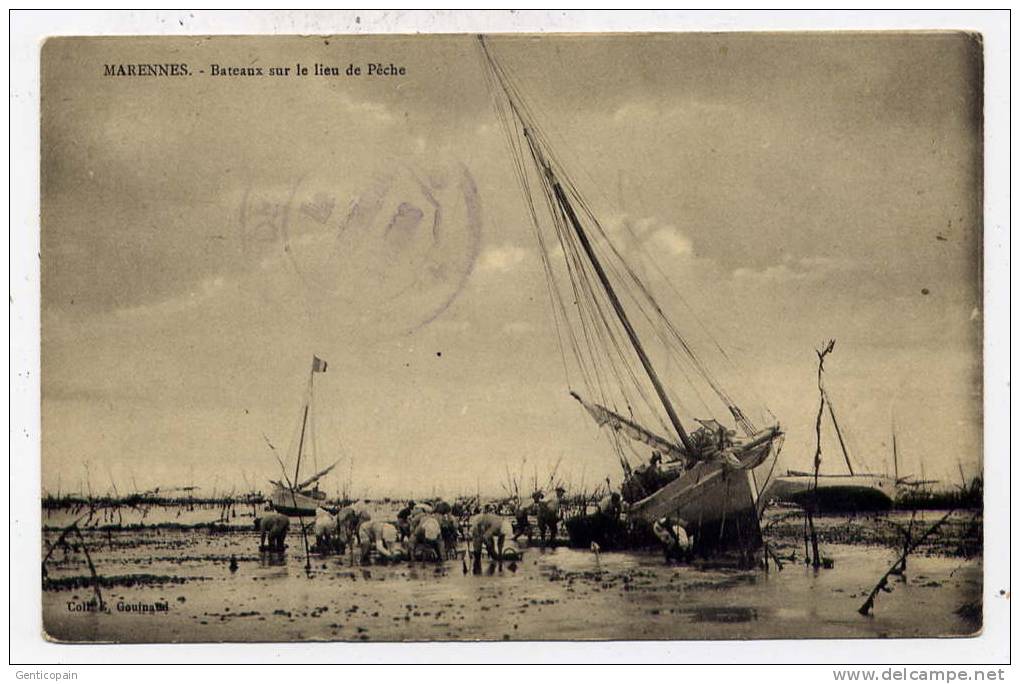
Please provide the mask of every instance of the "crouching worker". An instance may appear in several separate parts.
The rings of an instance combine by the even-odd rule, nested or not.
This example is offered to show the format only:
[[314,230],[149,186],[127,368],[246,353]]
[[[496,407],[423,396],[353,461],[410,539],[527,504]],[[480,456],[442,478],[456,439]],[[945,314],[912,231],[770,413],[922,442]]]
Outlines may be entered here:
[[412,529],[409,540],[409,552],[410,560],[414,561],[420,557],[424,558],[424,554],[418,555],[425,549],[434,554],[437,562],[443,562],[446,557],[446,548],[439,519],[435,515],[423,512],[412,519],[411,524]]
[[357,542],[357,529],[371,519],[370,515],[365,511],[358,511],[349,506],[339,510],[335,517],[335,541],[338,553],[343,553],[349,548],[353,549]]
[[[512,546],[513,529],[511,521],[497,515],[485,513],[474,516],[471,520],[470,527],[470,534],[473,544],[473,560],[476,570],[480,570],[481,554],[484,545],[490,560],[500,561],[504,560],[504,553],[510,550],[504,548],[507,538],[510,537]],[[516,559],[517,551],[513,548],[513,554]]]
[[316,516],[314,521],[315,549],[318,553],[327,554],[336,550],[336,546],[338,542],[338,524],[336,518],[323,508],[320,507],[316,509]]
[[255,519],[254,523],[255,529],[261,533],[259,551],[277,551],[281,552],[285,550],[285,540],[289,527],[290,522],[287,516],[271,511],[267,511],[260,517]]
[[685,528],[686,521],[682,519],[675,520],[667,515],[653,523],[653,532],[663,545],[665,559],[668,564],[671,560],[684,563],[693,557],[693,549],[694,537],[688,535]]
[[398,531],[395,525],[381,521],[369,521],[360,525],[357,533],[360,545],[361,563],[364,564],[368,562],[371,552],[374,548],[380,559],[387,561],[397,560],[401,554],[398,548]]

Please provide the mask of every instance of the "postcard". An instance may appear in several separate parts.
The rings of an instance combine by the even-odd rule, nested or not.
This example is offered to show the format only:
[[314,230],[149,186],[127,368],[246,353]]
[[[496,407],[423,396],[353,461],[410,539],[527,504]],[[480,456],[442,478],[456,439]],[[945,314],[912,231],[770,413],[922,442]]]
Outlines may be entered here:
[[983,627],[983,428],[984,42],[979,32],[834,32],[50,37],[41,48],[41,612],[46,639],[59,643],[539,641],[970,637]]

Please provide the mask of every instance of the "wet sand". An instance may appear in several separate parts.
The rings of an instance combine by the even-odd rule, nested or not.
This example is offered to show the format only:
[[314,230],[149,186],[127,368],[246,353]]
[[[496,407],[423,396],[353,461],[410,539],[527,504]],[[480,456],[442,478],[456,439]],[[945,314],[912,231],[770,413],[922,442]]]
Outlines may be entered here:
[[[906,577],[894,579],[892,593],[879,593],[873,616],[861,616],[856,610],[897,555],[895,549],[872,545],[827,543],[822,552],[835,561],[832,569],[815,571],[799,562],[785,563],[782,571],[736,571],[665,565],[660,554],[643,552],[593,554],[590,550],[525,548],[523,561],[499,565],[483,562],[482,574],[465,573],[462,561],[362,566],[347,556],[312,556],[312,570],[306,571],[301,535],[291,533],[285,554],[257,553],[258,535],[239,524],[224,531],[149,528],[117,531],[89,530],[85,532],[96,569],[108,580],[102,590],[108,613],[75,610],[94,596],[91,586],[66,586],[90,575],[82,554],[56,551],[47,576],[64,587],[43,591],[43,623],[51,639],[71,641],[159,642],[331,640],[405,641],[419,640],[704,639],[874,637],[924,637],[974,634],[980,627],[980,615],[960,606],[979,604],[981,596],[981,559],[933,555],[910,556]],[[152,613],[123,612],[117,605],[154,604],[161,601],[168,610]],[[780,555],[787,557],[797,548],[796,539],[772,539]],[[230,557],[236,558],[237,571],[230,570]],[[50,530],[45,537],[51,542],[58,534]]]

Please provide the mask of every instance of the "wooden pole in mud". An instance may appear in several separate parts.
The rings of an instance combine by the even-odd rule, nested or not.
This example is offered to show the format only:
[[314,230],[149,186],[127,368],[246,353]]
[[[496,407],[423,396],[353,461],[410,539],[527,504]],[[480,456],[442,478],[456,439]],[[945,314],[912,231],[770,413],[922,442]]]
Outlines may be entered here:
[[915,549],[942,526],[956,510],[951,508],[943,517],[936,522],[922,535],[914,541],[910,542],[901,555],[886,572],[872,590],[866,600],[857,611],[862,615],[867,615],[872,612],[875,599],[879,591],[891,591],[887,585],[890,576],[896,573],[901,566],[905,567],[906,557]]
[[826,404],[826,396],[823,383],[824,358],[834,350],[835,339],[831,339],[824,350],[815,350],[818,358],[817,384],[819,392],[820,403],[816,420],[816,448],[814,462],[814,479],[812,493],[812,501],[807,513],[807,520],[810,534],[812,554],[811,564],[816,570],[822,566],[818,546],[817,534],[814,524],[813,515],[818,509],[818,481],[821,462],[821,423]]

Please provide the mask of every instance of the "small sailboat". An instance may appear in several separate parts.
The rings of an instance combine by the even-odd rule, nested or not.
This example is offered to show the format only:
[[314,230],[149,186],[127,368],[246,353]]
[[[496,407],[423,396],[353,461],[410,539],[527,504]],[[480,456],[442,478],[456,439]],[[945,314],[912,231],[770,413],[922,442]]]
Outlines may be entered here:
[[[540,249],[565,365],[568,348],[587,397],[571,389],[571,394],[610,438],[626,477],[622,491],[629,519],[651,523],[667,515],[684,521],[700,552],[733,549],[749,553],[762,545],[757,510],[758,488],[753,471],[777,448],[783,435],[777,424],[758,430],[712,374],[689,342],[655,300],[648,285],[627,262],[567,172],[510,73],[489,51],[484,38],[479,40],[492,96]],[[676,386],[663,379],[658,369],[659,364],[706,384],[721,402],[717,409],[738,429],[725,428],[715,417],[697,421],[701,426],[692,432],[693,417],[680,418]],[[632,470],[626,453],[643,460],[658,454],[651,466]],[[555,242],[544,235],[551,226]],[[562,270],[553,267],[562,254]],[[576,542],[588,547],[588,538]]]
[[898,476],[898,459],[895,430],[892,435],[895,476],[891,477],[885,474],[864,472],[854,468],[842,429],[836,417],[835,409],[827,391],[820,383],[821,402],[826,407],[846,465],[847,473],[828,474],[791,470],[770,480],[762,496],[762,506],[773,501],[809,507],[819,512],[864,512],[889,510],[896,502],[898,486],[902,483]]
[[289,478],[282,461],[280,463],[284,480],[269,480],[273,487],[269,500],[273,509],[282,514],[295,517],[315,516],[317,508],[322,507],[327,497],[318,487],[319,480],[334,469],[338,461],[302,480],[300,476],[306,441],[314,446],[314,438],[307,439],[314,396],[314,379],[316,374],[326,372],[327,362],[314,355],[303,405],[295,468],[293,478]]

